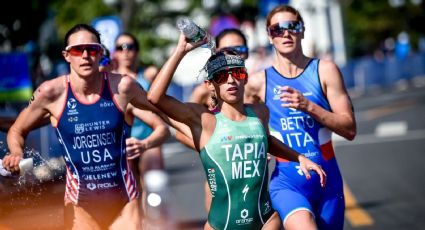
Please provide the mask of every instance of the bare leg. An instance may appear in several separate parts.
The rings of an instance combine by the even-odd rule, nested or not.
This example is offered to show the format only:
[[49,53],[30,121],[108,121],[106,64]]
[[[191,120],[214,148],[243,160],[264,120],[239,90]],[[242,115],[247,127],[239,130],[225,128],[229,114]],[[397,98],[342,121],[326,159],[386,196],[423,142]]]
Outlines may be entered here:
[[134,199],[125,205],[121,213],[117,218],[111,225],[109,228],[111,230],[127,229],[132,230],[136,230],[141,229],[140,209],[140,205],[139,204],[138,199]]
[[205,208],[207,213],[209,213],[212,200],[212,195],[209,187],[208,182],[205,182],[204,188],[205,192]]
[[207,221],[204,226],[204,230],[214,230],[214,228],[212,228],[208,222],[209,221]]
[[99,224],[96,221],[87,211],[80,207],[79,206],[71,205],[72,210],[73,209],[72,225],[71,230],[85,229],[100,230],[101,228]]
[[290,230],[314,230],[318,229],[317,227],[313,216],[309,211],[305,210],[299,210],[288,216],[284,224],[285,229]]
[[263,225],[262,230],[276,230],[283,229],[283,228],[280,217],[278,214],[278,212],[274,212],[272,216],[268,219],[266,223]]

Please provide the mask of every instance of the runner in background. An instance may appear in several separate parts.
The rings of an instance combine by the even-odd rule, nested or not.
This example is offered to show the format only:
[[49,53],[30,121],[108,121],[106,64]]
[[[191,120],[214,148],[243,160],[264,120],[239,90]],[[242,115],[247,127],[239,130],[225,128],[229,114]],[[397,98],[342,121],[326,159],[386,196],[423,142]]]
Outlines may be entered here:
[[[129,153],[129,157],[133,171],[135,172],[139,179],[139,186],[143,186],[143,176],[148,170],[159,169],[164,169],[163,159],[161,149],[161,144],[164,143],[169,136],[168,126],[164,123],[158,115],[149,111],[138,109],[130,105],[127,110],[126,116],[131,126],[131,138],[127,138],[127,150]],[[114,58],[116,65],[115,72],[133,77],[145,90],[148,90],[152,81],[157,73],[157,68],[152,66],[143,70],[138,67],[139,44],[135,36],[129,33],[122,33],[117,38],[115,42],[115,49]],[[142,204],[144,204],[145,196],[144,190],[142,188]],[[142,158],[140,157],[143,152]]]

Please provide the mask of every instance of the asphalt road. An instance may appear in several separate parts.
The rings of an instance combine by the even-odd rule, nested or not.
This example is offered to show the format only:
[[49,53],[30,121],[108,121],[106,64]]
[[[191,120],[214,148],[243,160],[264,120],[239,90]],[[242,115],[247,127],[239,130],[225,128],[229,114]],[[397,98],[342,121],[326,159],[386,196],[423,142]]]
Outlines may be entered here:
[[[406,91],[381,93],[353,99],[358,127],[358,135],[354,141],[349,142],[337,137],[334,138],[336,153],[346,186],[346,210],[345,229],[386,229],[425,229],[425,173],[424,169],[425,157],[425,88],[412,88]],[[20,188],[18,183],[9,179],[0,178],[0,230],[7,229],[63,229],[63,194],[64,184],[63,180],[39,185],[33,185]],[[207,216],[204,206],[204,184],[205,176],[197,153],[176,142],[169,142],[164,147],[165,166],[170,179],[169,192],[170,190],[169,206],[180,229],[202,229]]]
[[425,88],[414,88],[403,92],[393,92],[382,95],[372,95],[354,100],[358,125],[358,134],[354,142],[340,141],[335,143],[337,156],[344,179],[352,198],[356,203],[347,205],[346,214],[345,229],[425,229],[425,173],[424,169],[425,155]]

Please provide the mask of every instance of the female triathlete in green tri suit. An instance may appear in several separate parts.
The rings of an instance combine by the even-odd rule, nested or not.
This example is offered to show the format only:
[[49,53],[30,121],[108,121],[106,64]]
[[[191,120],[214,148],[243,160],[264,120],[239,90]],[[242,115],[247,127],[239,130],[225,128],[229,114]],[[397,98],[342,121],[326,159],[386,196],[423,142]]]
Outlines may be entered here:
[[263,105],[245,105],[243,101],[244,87],[247,80],[247,75],[243,59],[236,55],[224,52],[220,52],[211,56],[206,64],[208,87],[214,87],[218,97],[220,111],[216,113],[210,111],[202,105],[191,103],[183,103],[165,94],[172,77],[179,63],[188,52],[206,42],[188,43],[181,33],[177,47],[164,65],[152,84],[148,94],[148,100],[173,120],[183,123],[189,127],[195,147],[200,153],[201,157],[213,197],[211,207],[205,229],[278,229],[282,226],[278,215],[272,208],[267,187],[268,174],[267,165],[267,153],[293,161],[300,162],[300,169],[310,179],[310,169],[320,175],[322,187],[325,183],[325,173],[319,166],[288,147],[270,135],[267,127],[268,117],[268,109]]

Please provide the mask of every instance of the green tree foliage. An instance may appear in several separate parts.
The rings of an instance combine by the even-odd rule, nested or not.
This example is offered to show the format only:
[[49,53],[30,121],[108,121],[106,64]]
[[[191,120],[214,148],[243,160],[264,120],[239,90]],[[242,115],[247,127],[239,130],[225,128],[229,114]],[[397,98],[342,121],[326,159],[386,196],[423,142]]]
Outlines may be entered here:
[[425,28],[422,23],[425,19],[425,1],[418,5],[414,5],[408,0],[404,6],[396,8],[391,7],[388,0],[379,0],[369,1],[353,0],[351,1],[343,1],[343,9],[345,18],[346,44],[351,56],[354,57],[372,53],[375,50],[381,47],[384,40],[390,37],[396,39],[398,34],[402,31],[406,31],[410,36],[410,42],[415,50],[420,35],[425,35]]
[[[11,41],[13,49],[21,46],[31,40],[37,41],[41,24],[48,18],[48,14],[53,13],[59,34],[58,44],[62,45],[62,40],[67,30],[77,23],[89,23],[95,18],[100,16],[117,15],[123,20],[124,30],[133,33],[141,43],[142,51],[139,56],[143,63],[162,65],[153,56],[157,54],[158,49],[164,49],[173,41],[157,38],[156,29],[161,22],[168,21],[173,24],[179,15],[190,15],[193,9],[201,7],[201,0],[188,0],[189,6],[186,12],[168,12],[161,8],[166,0],[115,0],[115,4],[106,5],[104,0],[46,0],[42,1],[36,0],[15,0],[10,2],[8,6],[0,9],[0,27],[3,28],[0,37],[0,45],[7,39]],[[371,53],[382,46],[383,41],[389,37],[396,39],[398,34],[402,31],[406,31],[410,36],[410,40],[413,50],[417,50],[418,38],[425,35],[425,27],[423,23],[425,19],[425,0],[419,5],[414,5],[412,0],[405,0],[405,5],[397,8],[390,7],[389,0],[338,0],[342,3],[347,48],[350,57],[356,57]],[[254,20],[257,0],[243,0],[243,10],[229,12],[244,15],[249,14],[249,18],[241,16],[245,19]],[[220,6],[228,11],[227,0],[220,0]],[[208,16],[213,16],[214,12],[207,11]]]
[[88,24],[96,17],[109,15],[116,14],[116,10],[113,9],[104,4],[102,0],[89,0],[91,1],[83,0],[69,0],[65,1],[61,0],[56,0],[51,3],[52,10],[53,8],[56,13],[56,22],[58,29],[60,38],[64,38],[65,34],[70,28],[76,24],[81,23],[86,23]]

